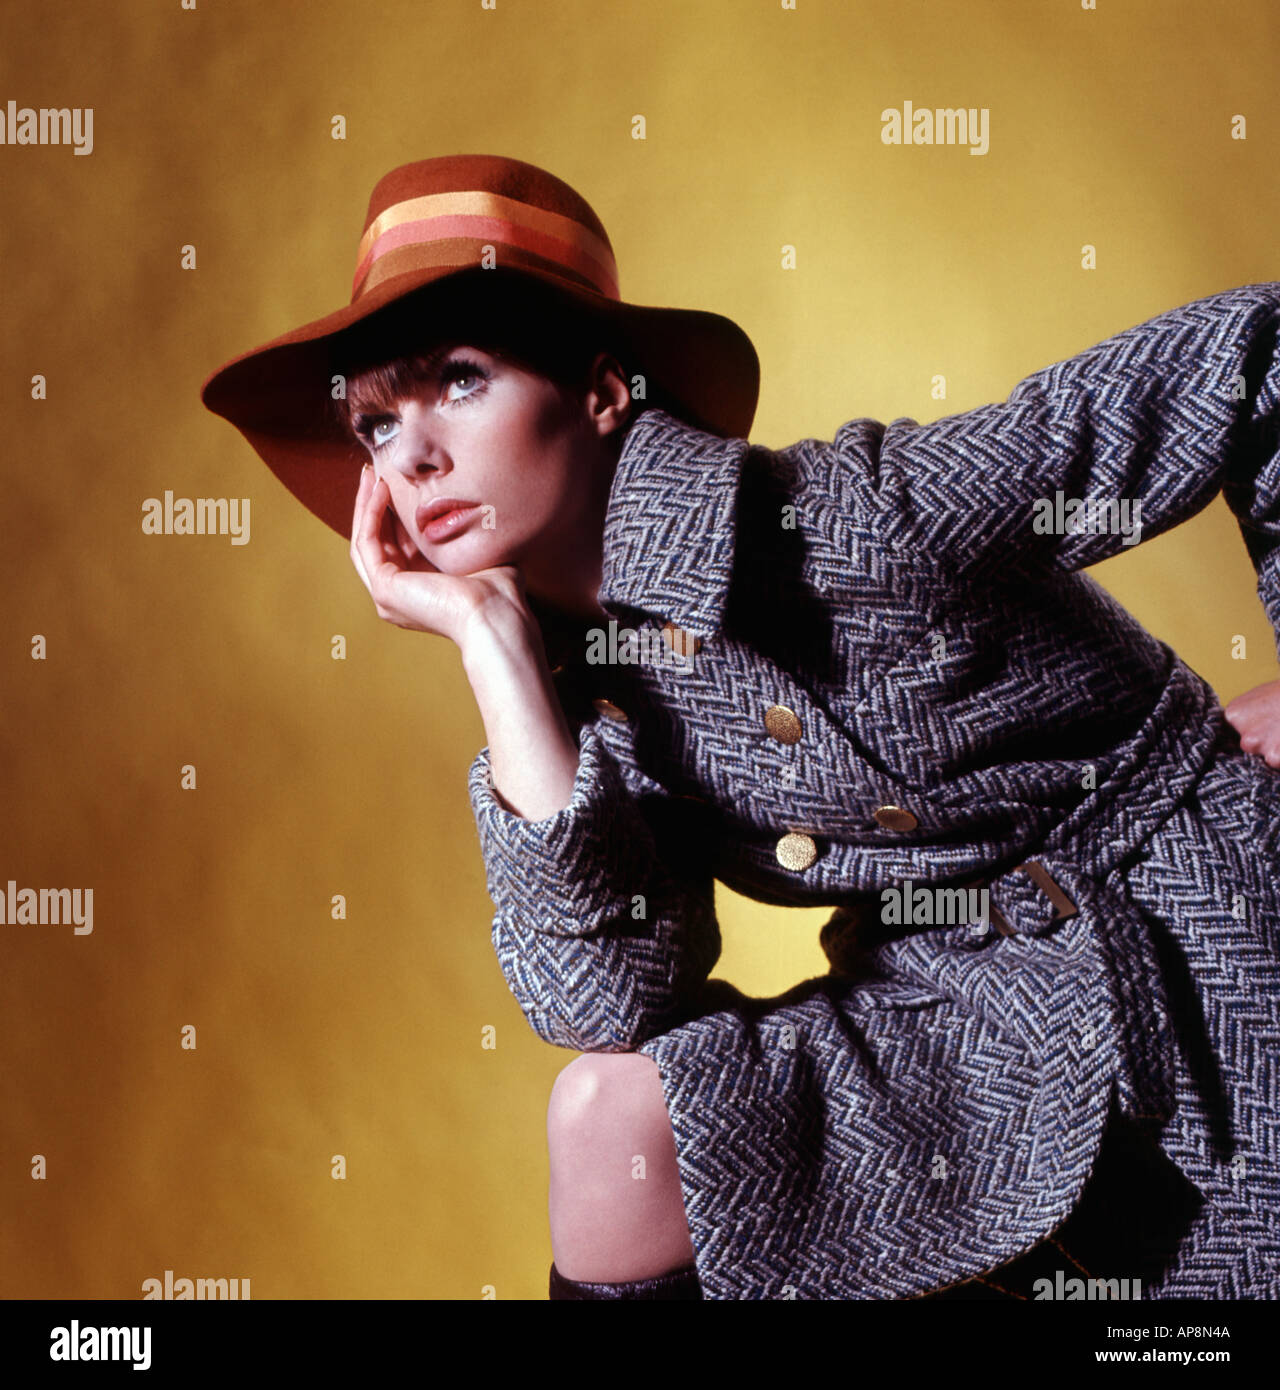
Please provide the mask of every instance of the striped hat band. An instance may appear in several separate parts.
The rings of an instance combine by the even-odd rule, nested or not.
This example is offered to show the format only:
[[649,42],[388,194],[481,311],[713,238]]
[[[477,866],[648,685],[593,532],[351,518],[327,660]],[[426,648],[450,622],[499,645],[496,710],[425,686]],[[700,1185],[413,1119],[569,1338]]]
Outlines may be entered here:
[[357,264],[352,287],[352,303],[390,277],[434,266],[473,266],[484,263],[486,248],[491,247],[493,261],[504,265],[529,267],[560,276],[615,301],[620,298],[616,263],[609,243],[571,217],[484,190],[460,190],[413,197],[387,206],[368,226],[357,248]]

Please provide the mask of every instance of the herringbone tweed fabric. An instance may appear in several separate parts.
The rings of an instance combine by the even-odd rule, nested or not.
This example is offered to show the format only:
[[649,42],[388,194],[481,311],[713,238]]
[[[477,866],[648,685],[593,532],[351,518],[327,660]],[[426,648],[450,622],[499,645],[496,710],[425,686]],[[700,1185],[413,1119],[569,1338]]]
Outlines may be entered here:
[[[1095,1270],[1099,1277],[1143,1277],[1146,1297],[1280,1295],[1280,774],[1242,752],[1209,686],[1079,569],[1123,550],[1123,532],[1037,530],[1037,498],[1139,502],[1143,539],[1189,518],[1221,491],[1239,519],[1268,615],[1280,631],[1280,284],[1258,284],[1201,299],[1120,333],[1023,381],[1005,401],[934,422],[850,420],[829,443],[809,438],[777,451],[708,435],[651,408],[631,426],[609,499],[601,603],[623,625],[654,634],[667,622],[702,640],[691,661],[594,662],[582,626],[536,604],[581,754],[570,805],[539,822],[512,815],[492,792],[487,747],[473,762],[468,785],[484,857],[498,962],[531,1027],[555,1046],[594,1051],[643,1050],[660,1067],[700,1279],[707,1298],[906,1298],[949,1287],[1012,1260],[1064,1225],[1080,1199],[1114,1110],[1158,1144],[1193,1200],[1170,1204],[1166,1251],[1132,1250],[1134,1268]],[[832,971],[763,1002],[707,978],[721,951],[713,882],[769,903],[836,906],[824,939]],[[878,922],[881,890],[986,883],[1009,934],[964,924],[888,929]],[[1068,917],[1018,864],[1039,862],[1078,909]],[[779,862],[778,840],[790,831],[809,836],[813,862]]]

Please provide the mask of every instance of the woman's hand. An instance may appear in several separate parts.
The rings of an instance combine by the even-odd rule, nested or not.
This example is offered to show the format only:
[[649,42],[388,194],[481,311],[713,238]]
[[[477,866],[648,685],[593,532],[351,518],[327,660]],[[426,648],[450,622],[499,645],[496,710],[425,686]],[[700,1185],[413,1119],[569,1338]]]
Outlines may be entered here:
[[1226,719],[1241,736],[1241,746],[1244,751],[1261,755],[1271,767],[1280,768],[1280,680],[1274,680],[1249,690],[1232,701],[1225,708]]
[[462,648],[468,636],[493,615],[515,613],[520,620],[534,621],[526,603],[523,577],[515,566],[498,566],[466,575],[443,574],[422,554],[389,504],[390,493],[368,464],[362,472],[354,509],[350,551],[352,562],[373,599],[378,616],[402,628],[446,636]]

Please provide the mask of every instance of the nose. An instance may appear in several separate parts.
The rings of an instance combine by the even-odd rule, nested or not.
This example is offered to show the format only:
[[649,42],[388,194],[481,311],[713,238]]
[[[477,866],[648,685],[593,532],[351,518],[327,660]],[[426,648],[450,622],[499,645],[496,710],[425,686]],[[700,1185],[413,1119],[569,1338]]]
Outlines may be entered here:
[[400,424],[394,457],[394,468],[405,476],[411,478],[426,476],[438,472],[448,471],[450,464],[432,419],[431,413],[415,401],[405,401],[399,405]]

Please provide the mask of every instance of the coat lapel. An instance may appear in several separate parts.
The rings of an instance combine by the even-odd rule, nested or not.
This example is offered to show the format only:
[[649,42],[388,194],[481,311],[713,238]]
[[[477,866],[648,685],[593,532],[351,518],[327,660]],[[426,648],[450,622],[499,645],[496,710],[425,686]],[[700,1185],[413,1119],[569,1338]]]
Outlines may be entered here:
[[[649,407],[631,424],[618,461],[606,512],[600,604],[622,623],[640,620],[669,621],[705,640],[720,634],[734,567],[739,486],[743,460],[751,445],[744,439],[726,439],[697,429],[656,407]],[[530,594],[530,606],[542,628],[552,666],[580,661],[587,631],[600,625],[600,620],[573,618]]]

